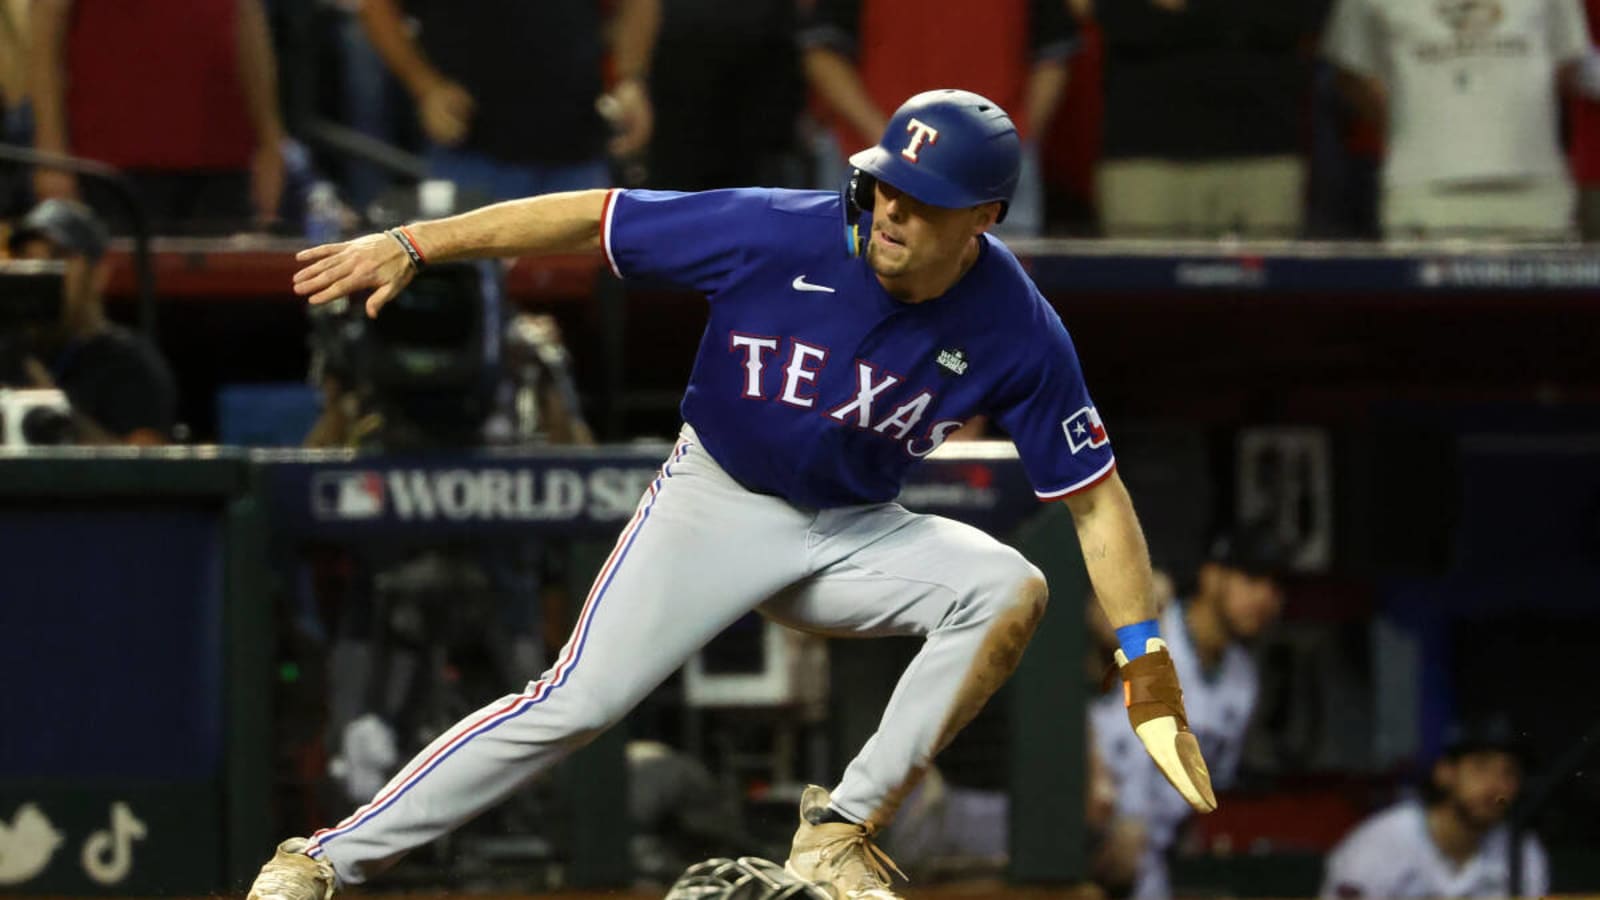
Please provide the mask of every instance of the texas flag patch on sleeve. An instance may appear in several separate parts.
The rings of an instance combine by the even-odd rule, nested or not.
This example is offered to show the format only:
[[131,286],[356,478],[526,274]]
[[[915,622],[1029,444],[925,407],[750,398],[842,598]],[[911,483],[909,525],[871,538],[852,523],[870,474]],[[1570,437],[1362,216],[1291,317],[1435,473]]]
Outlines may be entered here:
[[1063,421],[1062,425],[1071,451],[1074,455],[1084,448],[1092,449],[1102,447],[1108,443],[1108,436],[1095,407],[1084,407]]

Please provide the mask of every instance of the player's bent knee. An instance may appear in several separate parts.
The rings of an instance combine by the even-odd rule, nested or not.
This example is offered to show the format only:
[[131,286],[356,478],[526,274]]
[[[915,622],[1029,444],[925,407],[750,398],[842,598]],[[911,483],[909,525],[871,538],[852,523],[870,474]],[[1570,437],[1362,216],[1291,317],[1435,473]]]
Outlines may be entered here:
[[982,644],[977,654],[990,693],[1013,672],[1042,619],[1047,601],[1048,591],[1045,580],[1035,571],[1031,574],[1020,578],[1006,591],[998,595],[998,600],[988,604],[989,616],[984,622]]
[[1009,618],[1013,612],[1020,608],[1028,610],[1035,618],[1043,613],[1048,599],[1048,587],[1042,572],[1018,554],[1011,552],[1006,555],[988,560],[984,567],[985,575],[973,590],[970,600],[979,618],[987,620],[1004,616]]
[[1019,604],[1033,608],[1041,615],[1048,603],[1049,594],[1048,585],[1041,571],[1029,564],[1031,572],[1019,584],[1016,594]]
[[1011,601],[1005,617],[1019,623],[1023,623],[1026,634],[1029,638],[1043,615],[1048,602],[1048,586],[1042,575],[1036,568],[1032,573],[1018,582],[1011,596]]
[[1019,554],[1013,552],[1001,567],[997,567],[992,593],[997,601],[1003,605],[1022,604],[1039,607],[1041,612],[1048,600],[1048,586],[1042,571]]

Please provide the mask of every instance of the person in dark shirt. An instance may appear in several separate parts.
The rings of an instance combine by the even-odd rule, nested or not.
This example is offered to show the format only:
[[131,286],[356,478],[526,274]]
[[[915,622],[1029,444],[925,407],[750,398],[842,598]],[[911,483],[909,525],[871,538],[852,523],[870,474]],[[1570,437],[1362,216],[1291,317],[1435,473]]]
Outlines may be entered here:
[[159,350],[146,338],[107,320],[102,299],[109,271],[103,257],[109,240],[106,227],[87,207],[73,200],[51,199],[39,204],[20,223],[7,241],[12,255],[22,259],[62,261],[66,267],[61,325],[35,336],[18,372],[0,373],[4,380],[18,387],[59,388],[71,403],[77,443],[153,445],[170,441],[176,406],[175,380]]
[[[649,141],[653,116],[645,84],[661,17],[660,0],[619,0],[609,29],[598,0],[500,0],[459,3],[442,0],[364,0],[360,11],[367,35],[384,62],[415,99],[419,121],[430,144],[426,154],[429,177],[453,181],[460,190],[498,200],[545,193],[601,187],[611,184],[607,153],[623,158],[639,153]],[[608,33],[614,81],[608,93],[603,86],[603,65]],[[609,124],[599,107],[609,110],[615,125]]]
[[662,21],[650,79],[655,128],[650,143],[646,186],[657,189],[694,191],[757,185],[794,188],[809,183],[808,165],[799,133],[799,117],[805,102],[805,86],[794,36],[799,12],[794,0],[662,0]]
[[1102,230],[1111,237],[1216,237],[1231,233],[1249,237],[1295,237],[1302,226],[1305,170],[1301,144],[1302,110],[1310,84],[1311,60],[1305,46],[1320,26],[1326,0],[1286,3],[1275,0],[1096,0],[1093,11],[1105,38],[1105,115],[1103,156],[1096,180]]

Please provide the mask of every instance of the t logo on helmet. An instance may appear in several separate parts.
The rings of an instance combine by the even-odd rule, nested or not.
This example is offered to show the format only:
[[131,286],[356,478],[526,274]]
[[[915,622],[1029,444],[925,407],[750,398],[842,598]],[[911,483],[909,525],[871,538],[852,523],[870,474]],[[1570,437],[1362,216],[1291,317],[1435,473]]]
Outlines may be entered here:
[[924,142],[931,145],[937,142],[939,132],[913,116],[908,123],[905,130],[913,135],[905,148],[901,152],[901,156],[912,163],[917,163],[920,150]]

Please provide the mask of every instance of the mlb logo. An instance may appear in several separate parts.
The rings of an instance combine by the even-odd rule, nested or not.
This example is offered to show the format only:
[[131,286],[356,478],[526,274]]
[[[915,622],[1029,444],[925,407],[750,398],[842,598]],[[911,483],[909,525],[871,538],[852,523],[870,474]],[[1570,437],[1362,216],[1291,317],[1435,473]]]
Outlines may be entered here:
[[382,517],[385,505],[385,488],[380,472],[369,471],[319,472],[312,483],[313,508],[318,518],[338,520],[366,520]]
[[1088,448],[1092,449],[1102,447],[1108,443],[1108,437],[1097,411],[1094,407],[1083,407],[1061,423],[1072,453],[1077,454],[1081,449]]

